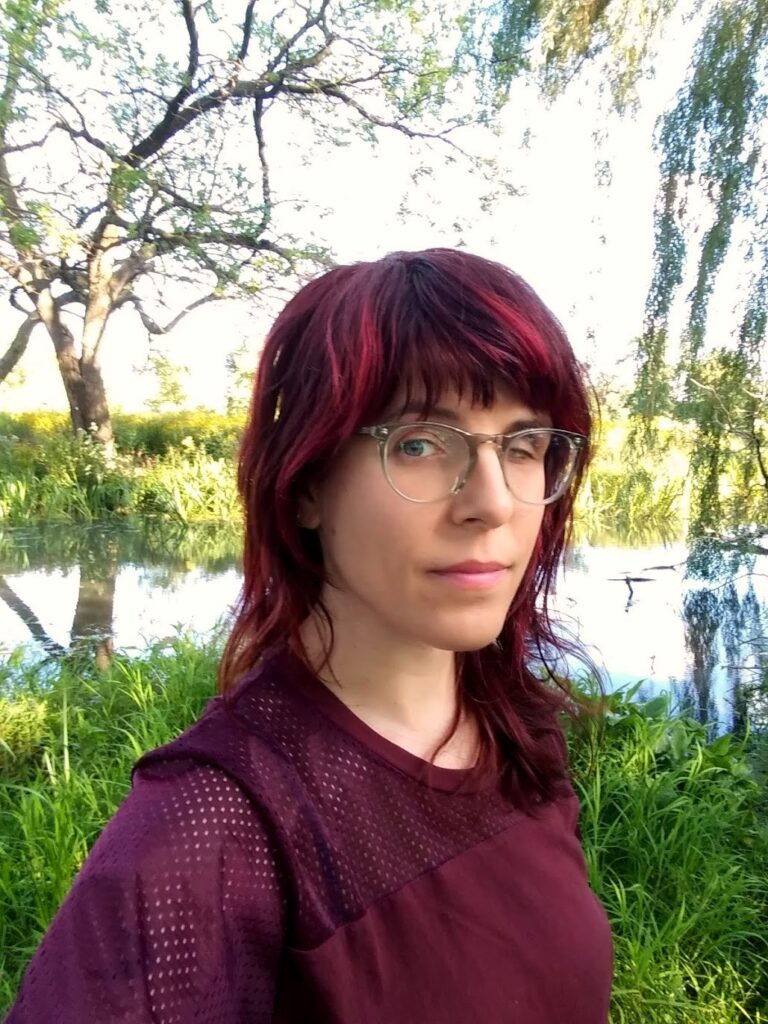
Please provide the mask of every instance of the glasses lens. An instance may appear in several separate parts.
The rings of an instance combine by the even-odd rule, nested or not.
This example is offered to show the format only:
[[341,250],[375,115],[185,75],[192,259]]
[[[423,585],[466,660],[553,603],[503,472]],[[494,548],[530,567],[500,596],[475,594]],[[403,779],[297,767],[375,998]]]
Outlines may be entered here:
[[[419,502],[431,502],[447,498],[467,476],[471,460],[470,447],[462,434],[448,427],[425,423],[416,423],[394,428],[387,439],[385,451],[385,472],[390,485],[405,498]],[[515,434],[504,449],[501,459],[507,484],[512,494],[520,501],[536,505],[547,504],[562,496],[571,479],[578,454],[578,448],[569,435],[556,430],[541,428]]]
[[385,468],[390,484],[403,496],[411,500],[426,502],[439,500],[450,495],[458,481],[466,472],[469,462],[469,449],[462,435],[451,430],[432,425],[419,423],[405,425],[394,430],[387,440]]
[[560,497],[568,485],[575,465],[577,450],[569,436],[552,430],[541,429],[522,432],[514,436],[506,447],[503,462],[507,483],[513,495],[521,501],[532,504],[546,504]]

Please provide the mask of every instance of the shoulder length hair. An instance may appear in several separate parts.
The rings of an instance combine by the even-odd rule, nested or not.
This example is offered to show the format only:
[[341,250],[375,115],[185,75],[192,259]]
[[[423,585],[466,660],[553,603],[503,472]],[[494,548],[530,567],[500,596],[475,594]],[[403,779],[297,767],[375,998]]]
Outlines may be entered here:
[[[301,528],[297,518],[300,496],[358,428],[376,422],[400,388],[424,401],[425,415],[449,388],[488,408],[500,383],[508,387],[534,411],[548,413],[554,426],[591,437],[592,422],[584,377],[561,325],[532,289],[519,276],[499,264],[459,250],[435,249],[394,253],[376,261],[336,267],[305,286],[283,309],[267,338],[255,380],[251,405],[239,457],[238,482],[245,513],[244,578],[234,624],[220,664],[219,689],[226,695],[272,645],[288,641],[297,652],[303,651],[298,629],[313,611],[323,611],[320,599],[325,576],[317,533]],[[502,790],[524,807],[552,798],[566,772],[557,712],[579,707],[565,679],[545,666],[577,650],[553,630],[547,603],[571,528],[574,499],[591,453],[587,444],[568,492],[546,508],[534,552],[496,643],[477,651],[457,655],[460,696],[454,730],[462,710],[471,710],[481,728],[480,767],[500,770]]]

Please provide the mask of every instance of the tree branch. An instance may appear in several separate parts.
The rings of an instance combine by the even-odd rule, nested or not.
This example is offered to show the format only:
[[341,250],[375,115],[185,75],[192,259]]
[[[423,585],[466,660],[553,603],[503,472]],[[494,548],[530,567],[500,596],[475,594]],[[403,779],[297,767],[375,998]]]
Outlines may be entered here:
[[4,154],[0,151],[0,199],[4,208],[4,219],[12,226],[21,222],[23,210],[12,183]]
[[[324,0],[315,16],[307,19],[303,25],[285,42],[267,66],[268,74],[274,73],[282,62],[286,59],[297,42],[314,27],[318,27],[323,23],[328,6],[329,0]],[[326,28],[324,34],[326,38],[326,51],[333,38]],[[300,62],[296,63],[295,68],[300,68]],[[292,71],[295,66],[291,66]]]
[[8,154],[22,152],[29,149],[40,147],[45,144],[51,133],[59,125],[55,124],[48,129],[43,137],[35,141],[14,145],[6,145],[0,146],[0,157],[4,157]]
[[357,112],[363,119],[376,126],[397,131],[409,138],[429,139],[443,142],[449,145],[464,157],[470,159],[468,154],[448,136],[449,128],[442,132],[432,132],[417,130],[401,122],[386,120],[372,113],[365,108],[356,100],[344,92],[336,83],[322,80],[315,80],[304,85],[282,83],[276,91],[280,91],[301,96],[324,95],[339,100]]
[[768,492],[768,465],[766,462],[763,451],[763,440],[757,429],[756,423],[752,421],[750,431],[757,461],[765,490]]
[[92,146],[105,154],[113,161],[119,158],[114,150],[104,142],[90,132],[84,125],[79,129],[74,128],[64,120],[59,120],[56,126],[67,133],[74,140],[79,139],[83,139]]
[[254,102],[253,113],[253,122],[262,174],[262,187],[263,213],[259,227],[259,232],[262,233],[268,226],[271,220],[272,208],[272,201],[269,168],[266,157],[266,146],[263,131],[262,120],[265,108],[265,102],[263,97],[257,97]]
[[164,326],[159,325],[144,309],[141,299],[135,295],[128,295],[117,305],[121,306],[129,302],[134,306],[145,328],[150,335],[164,335],[169,333],[190,313],[201,306],[210,302],[222,300],[225,296],[212,292],[192,302],[183,309]]
[[240,64],[244,62],[248,52],[251,38],[253,23],[253,13],[255,5],[255,0],[248,0],[244,17],[241,43],[237,58]]
[[40,318],[36,311],[29,313],[18,329],[6,352],[0,359],[0,382],[4,381],[13,370],[26,350],[33,330],[40,322]]
[[21,263],[17,260],[7,257],[0,253],[0,270],[4,271],[15,280],[20,281],[22,274],[22,268]]
[[268,240],[260,238],[255,234],[240,232],[233,232],[221,229],[211,230],[204,233],[172,232],[153,227],[149,229],[145,237],[148,242],[156,242],[159,251],[169,252],[184,246],[225,245],[248,249],[252,251],[267,251],[277,254],[290,263],[293,259],[289,251]]

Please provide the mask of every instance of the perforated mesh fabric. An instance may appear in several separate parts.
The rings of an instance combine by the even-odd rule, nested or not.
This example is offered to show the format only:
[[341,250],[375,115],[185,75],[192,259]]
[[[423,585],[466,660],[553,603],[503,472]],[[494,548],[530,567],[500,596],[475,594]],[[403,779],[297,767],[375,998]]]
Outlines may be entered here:
[[[468,773],[436,768],[427,785],[422,775],[424,763],[372,733],[287,652],[268,658],[230,699],[216,698],[193,728],[167,746],[142,757],[134,771],[134,788],[100,837],[31,964],[8,1024],[71,1024],[95,1021],[171,1024],[260,1024],[272,1021],[285,950],[312,951],[365,914],[366,909],[509,827],[520,814],[491,786]],[[577,809],[568,784],[563,790],[567,831],[573,831]]]

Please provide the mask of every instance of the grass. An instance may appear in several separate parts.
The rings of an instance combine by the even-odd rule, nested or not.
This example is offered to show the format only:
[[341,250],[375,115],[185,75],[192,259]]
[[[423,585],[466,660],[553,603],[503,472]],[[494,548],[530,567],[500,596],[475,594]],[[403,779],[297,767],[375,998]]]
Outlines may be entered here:
[[[628,695],[613,694],[605,718],[570,737],[573,766],[582,803],[581,829],[591,882],[607,910],[614,928],[616,960],[612,1022],[621,1024],[766,1024],[768,1017],[768,804],[759,772],[768,771],[768,741],[755,736],[738,742],[728,735],[708,744],[705,727],[685,719],[669,719],[663,699],[637,706]],[[0,920],[0,1015],[11,1001],[25,965],[99,832],[127,791],[131,765],[143,751],[162,744],[196,718],[212,693],[218,649],[215,641],[202,645],[180,637],[171,644],[157,645],[138,658],[117,657],[108,671],[99,676],[87,660],[63,660],[47,670],[0,666],[0,901],[6,909]]]
[[606,908],[614,928],[616,960],[613,1019],[618,1024],[662,1021],[721,1024],[742,1021],[754,1024],[768,1020],[768,817],[764,785],[757,766],[768,748],[768,737],[748,737],[740,742],[728,734],[708,743],[706,726],[685,718],[669,719],[666,697],[657,698],[643,706],[633,702],[631,692],[609,696],[609,714],[572,743],[573,765],[582,806],[581,827],[591,883]]
[[115,518],[142,517],[161,518],[181,524],[209,521],[231,521],[240,519],[241,511],[236,491],[234,447],[224,455],[212,455],[203,442],[188,435],[158,455],[148,455],[144,451],[118,452],[114,458],[107,459],[103,451],[87,438],[61,434],[35,441],[0,434],[0,525],[26,525],[32,522],[92,522]]

